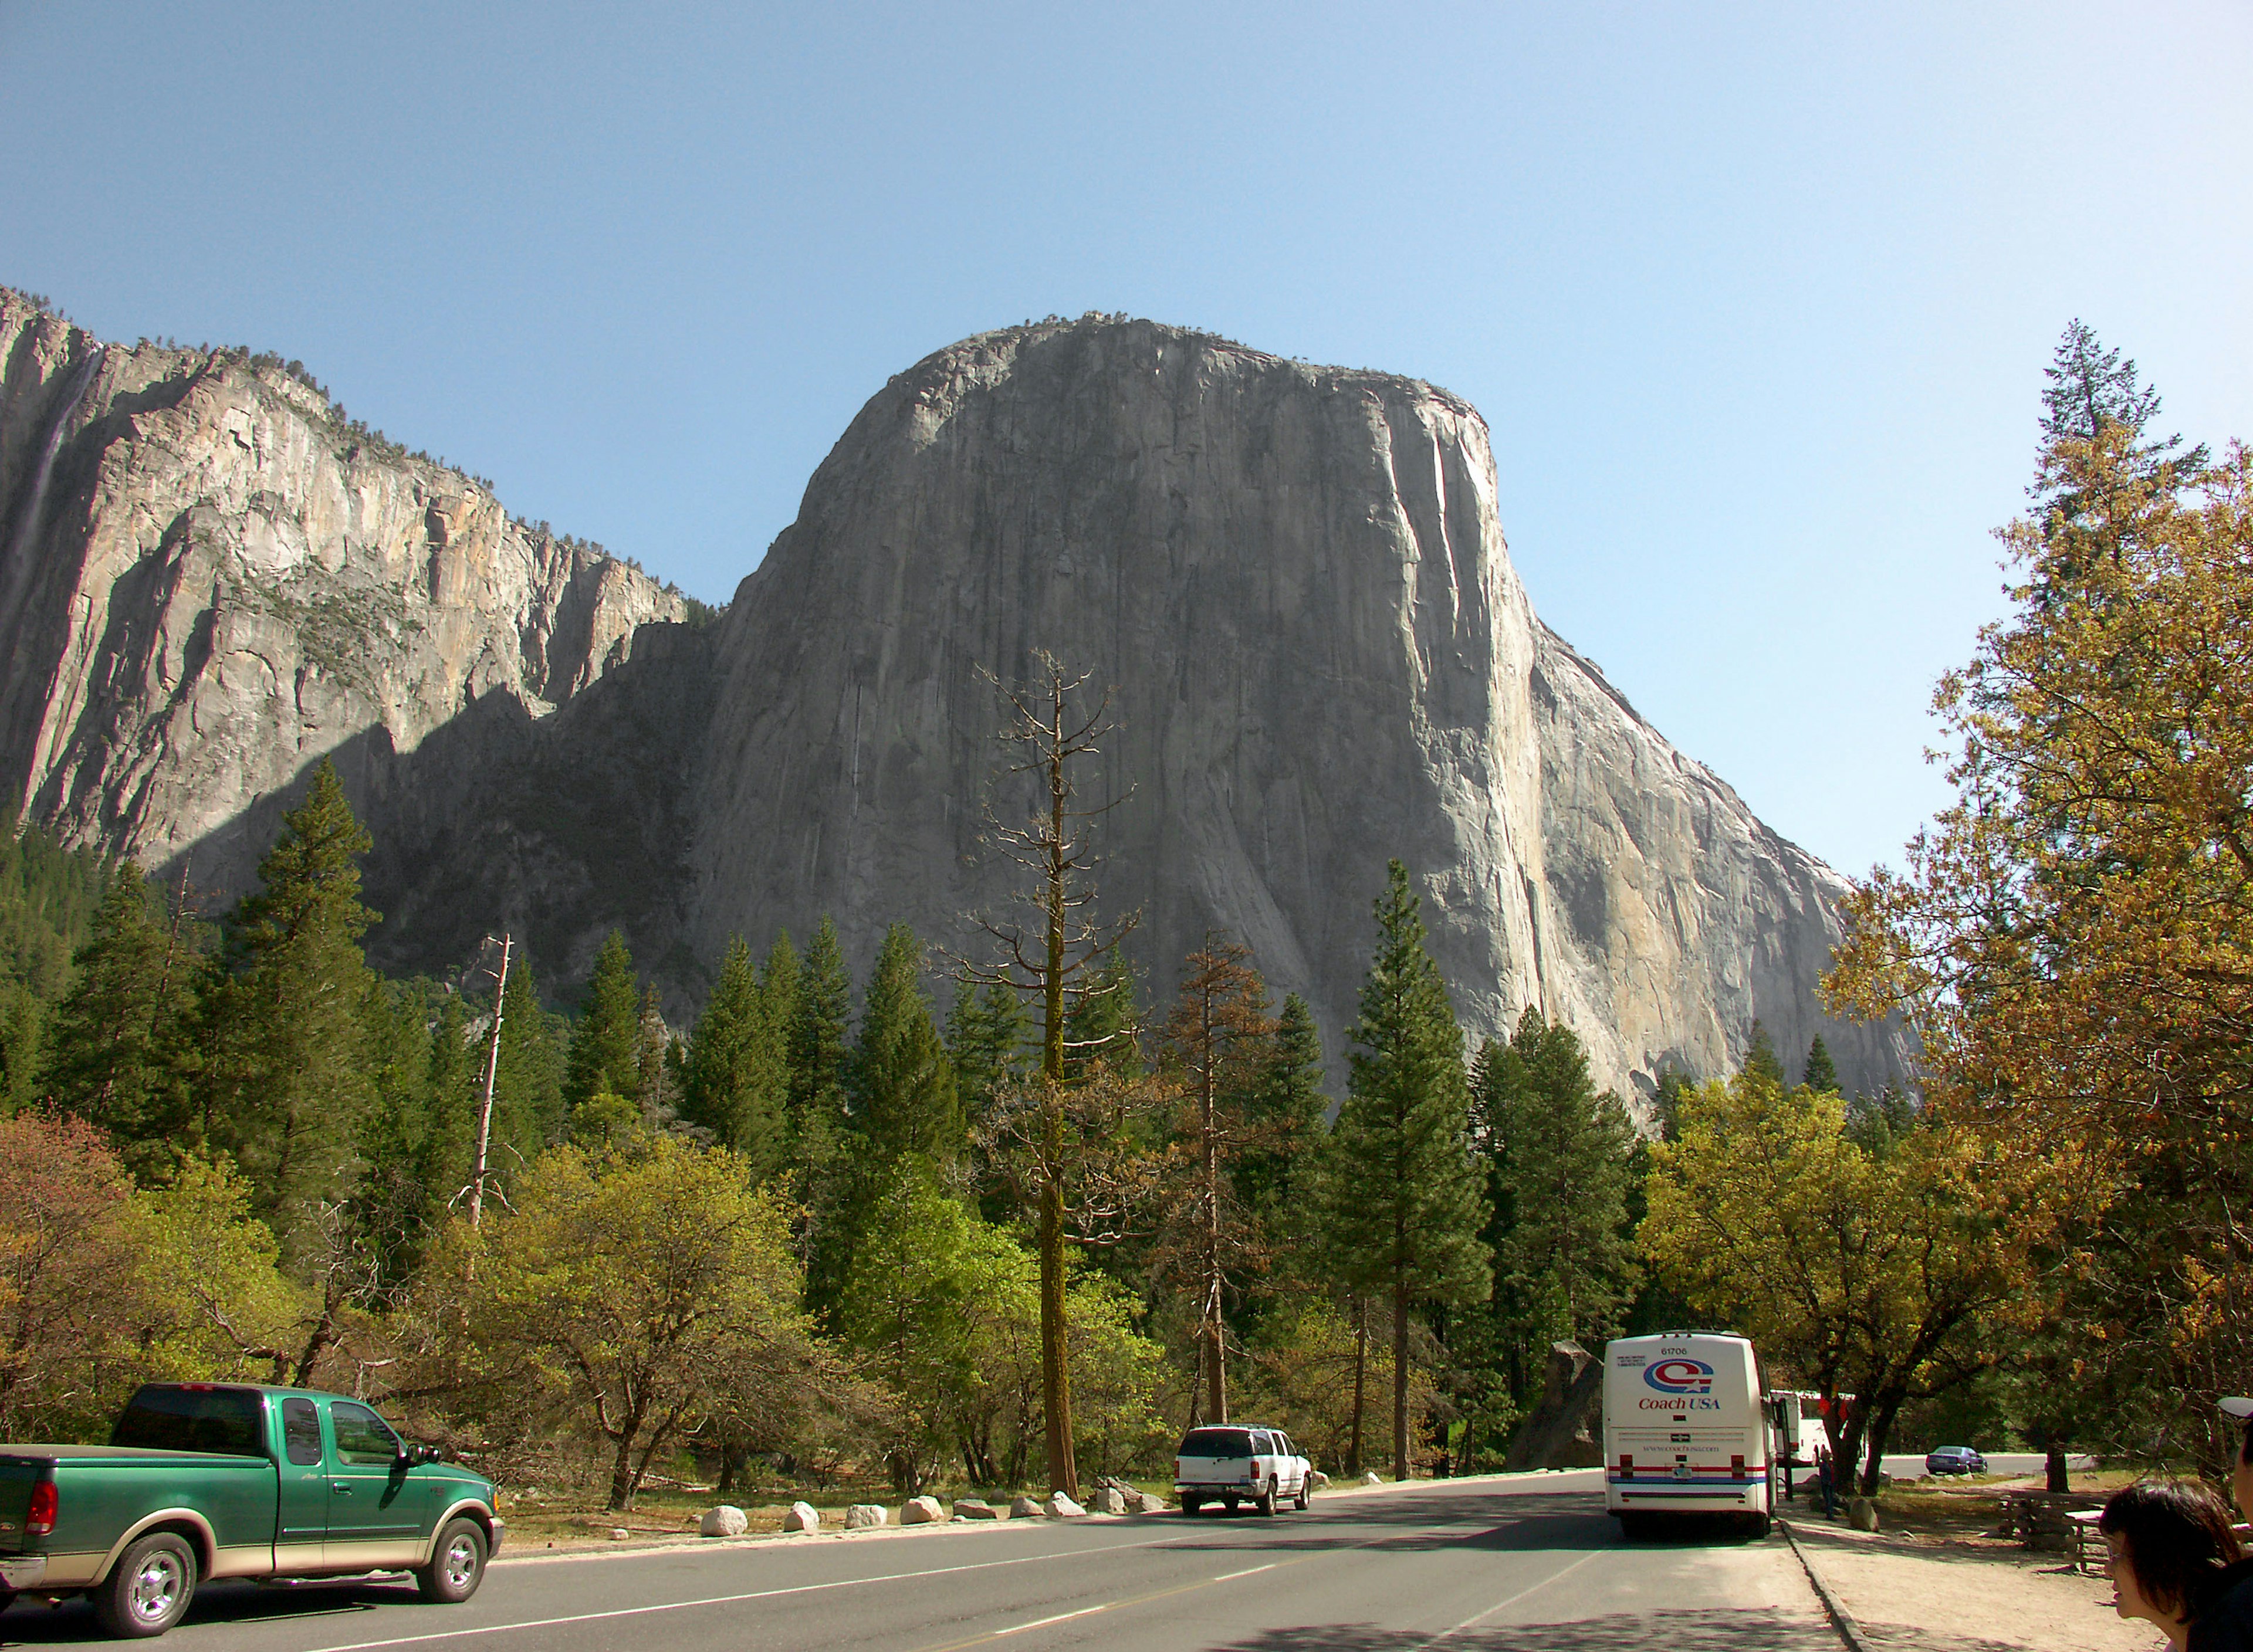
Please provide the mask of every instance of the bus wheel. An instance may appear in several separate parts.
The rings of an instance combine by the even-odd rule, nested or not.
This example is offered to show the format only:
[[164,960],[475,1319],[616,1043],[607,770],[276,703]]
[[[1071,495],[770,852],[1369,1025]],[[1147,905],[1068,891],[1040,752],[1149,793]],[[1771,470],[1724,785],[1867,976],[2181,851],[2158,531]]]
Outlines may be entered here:
[[1764,1537],[1769,1535],[1772,1524],[1772,1516],[1766,1511],[1749,1516],[1753,1537]]
[[1648,1541],[1655,1535],[1650,1516],[1645,1511],[1622,1511],[1618,1516],[1624,1542],[1634,1543]]

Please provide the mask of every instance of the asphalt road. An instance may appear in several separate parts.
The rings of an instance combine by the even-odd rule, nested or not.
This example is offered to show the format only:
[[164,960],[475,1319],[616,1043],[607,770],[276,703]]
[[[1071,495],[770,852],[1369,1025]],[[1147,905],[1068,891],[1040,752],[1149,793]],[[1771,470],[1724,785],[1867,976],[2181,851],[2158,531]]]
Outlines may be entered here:
[[[362,1652],[408,1648],[443,1652],[589,1652],[610,1649],[749,1652],[870,1647],[890,1652],[959,1652],[994,1644],[1025,1652],[1083,1647],[1240,1652],[1494,1652],[1538,1646],[1547,1652],[1599,1652],[1662,1643],[1688,1652],[1750,1649],[1838,1652],[1839,1645],[1783,1540],[1715,1532],[1671,1543],[1625,1544],[1602,1507],[1597,1474],[1585,1472],[1321,1495],[1305,1513],[1014,1522],[751,1544],[501,1559],[467,1606],[423,1606],[405,1585],[211,1586],[165,1643],[184,1652]],[[18,1605],[0,1620],[0,1646],[79,1644],[96,1636],[88,1607],[76,1601],[58,1609]]]

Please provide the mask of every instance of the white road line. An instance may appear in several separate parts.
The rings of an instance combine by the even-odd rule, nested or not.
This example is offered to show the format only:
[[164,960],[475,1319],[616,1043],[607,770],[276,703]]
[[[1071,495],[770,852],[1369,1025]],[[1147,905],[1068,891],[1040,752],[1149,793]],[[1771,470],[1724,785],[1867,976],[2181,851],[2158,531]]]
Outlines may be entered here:
[[985,1639],[999,1639],[1019,1633],[1050,1626],[1108,1610],[1120,1602],[1110,1601],[1101,1604],[1020,1624],[991,1632]]
[[1476,1626],[1600,1558],[1607,1551],[1599,1549],[1476,1614],[1463,1621],[1421,1644],[1416,1652],[1440,1642]]
[[1231,1580],[1273,1569],[1278,1563],[1270,1563],[1252,1567],[1216,1577],[1210,1581],[1216,1583]]
[[988,1561],[678,1601],[671,1601],[540,1620],[485,1625],[314,1649],[312,1652],[375,1652],[379,1649],[533,1629],[539,1629],[724,1604],[732,1604],[1059,1559],[1076,1558],[1105,1552],[1151,1547],[1166,1539]]

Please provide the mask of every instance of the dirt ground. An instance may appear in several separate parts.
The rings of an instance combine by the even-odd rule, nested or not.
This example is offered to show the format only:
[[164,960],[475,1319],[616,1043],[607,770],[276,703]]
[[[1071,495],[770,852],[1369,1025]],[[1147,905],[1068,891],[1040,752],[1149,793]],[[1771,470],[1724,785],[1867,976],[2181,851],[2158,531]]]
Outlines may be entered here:
[[[1883,1530],[1865,1535],[1815,1517],[1788,1517],[1803,1552],[1875,1652],[2153,1652],[2166,1642],[2150,1624],[2117,1616],[2110,1582],[2100,1573],[2075,1573],[2071,1556],[2029,1550],[1996,1534],[2005,1490],[2034,1483],[2017,1481],[1894,1487],[1879,1501]],[[2099,1495],[2112,1488],[2091,1477],[2086,1488]]]

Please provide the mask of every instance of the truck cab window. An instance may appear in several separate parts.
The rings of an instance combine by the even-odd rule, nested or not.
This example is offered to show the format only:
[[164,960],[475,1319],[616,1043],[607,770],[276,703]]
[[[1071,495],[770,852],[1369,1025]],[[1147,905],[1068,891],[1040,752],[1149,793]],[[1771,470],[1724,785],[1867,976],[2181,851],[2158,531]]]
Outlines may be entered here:
[[376,1412],[354,1402],[338,1400],[331,1403],[331,1417],[339,1462],[358,1466],[386,1466],[391,1464],[401,1451],[397,1437]]
[[261,1396],[255,1391],[206,1384],[149,1384],[137,1391],[113,1429],[111,1443],[119,1446],[263,1457],[267,1452]]
[[311,1399],[293,1398],[282,1402],[286,1458],[292,1465],[316,1466],[323,1460],[322,1441],[315,1404]]

